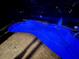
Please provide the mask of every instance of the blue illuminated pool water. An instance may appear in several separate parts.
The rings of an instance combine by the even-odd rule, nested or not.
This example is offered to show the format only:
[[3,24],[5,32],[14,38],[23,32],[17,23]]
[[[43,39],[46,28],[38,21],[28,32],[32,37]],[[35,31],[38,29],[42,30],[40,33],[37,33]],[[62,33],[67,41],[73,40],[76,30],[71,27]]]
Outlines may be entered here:
[[17,23],[10,26],[8,30],[10,32],[19,32],[30,33],[34,35],[38,38],[39,38],[39,40],[43,43],[50,49],[58,55],[63,59],[79,59],[79,40],[76,38],[75,37],[72,31],[68,28],[64,26],[62,26],[62,19],[61,17],[58,23],[59,24],[52,24],[44,23],[37,21],[33,20],[29,20],[24,22]]

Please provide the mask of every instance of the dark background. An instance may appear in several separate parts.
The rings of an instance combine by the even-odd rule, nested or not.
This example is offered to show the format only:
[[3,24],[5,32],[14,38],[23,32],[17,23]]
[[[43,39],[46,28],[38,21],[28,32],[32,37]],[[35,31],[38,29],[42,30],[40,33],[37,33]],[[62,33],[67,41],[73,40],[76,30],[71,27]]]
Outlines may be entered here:
[[[3,32],[4,34],[7,30],[7,29],[9,25],[8,24],[11,24],[17,22],[22,21],[26,19],[34,19],[42,21],[42,20],[53,23],[57,23],[58,20],[55,18],[59,18],[62,17],[63,19],[63,25],[73,28],[75,26],[79,26],[79,1],[77,0],[0,0],[0,32],[1,30],[0,35],[1,39],[3,38],[4,40],[3,36],[4,38]],[[40,16],[41,15],[44,17],[40,18]],[[4,28],[2,31],[3,26]],[[7,37],[6,35],[8,34],[6,34],[5,37]],[[8,36],[10,35],[9,33]],[[7,27],[6,25],[7,25],[8,25]]]
[[[36,18],[36,16],[42,15],[48,17],[63,17],[65,21],[66,18],[67,22],[71,22],[75,20],[68,20],[71,18],[77,18],[78,20],[79,16],[79,1],[77,0],[0,0],[0,21],[1,23],[0,24],[7,23],[12,21],[16,21],[14,22],[19,21],[23,19],[32,18],[30,17],[35,18]],[[2,23],[2,22],[3,21],[3,23]]]

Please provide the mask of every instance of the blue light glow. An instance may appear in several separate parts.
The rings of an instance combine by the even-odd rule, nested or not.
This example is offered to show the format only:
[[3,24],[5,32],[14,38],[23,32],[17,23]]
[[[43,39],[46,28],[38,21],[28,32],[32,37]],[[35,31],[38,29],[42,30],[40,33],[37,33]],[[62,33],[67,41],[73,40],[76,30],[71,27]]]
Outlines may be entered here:
[[49,48],[53,51],[63,59],[79,59],[79,41],[74,37],[74,33],[73,35],[72,32],[69,28],[62,26],[62,19],[60,19],[57,25],[55,24],[48,24],[33,20],[29,20],[27,21],[14,24],[13,25],[9,27],[8,31],[11,32],[19,32],[30,33],[34,35],[38,38],[39,38],[39,40],[43,43]]

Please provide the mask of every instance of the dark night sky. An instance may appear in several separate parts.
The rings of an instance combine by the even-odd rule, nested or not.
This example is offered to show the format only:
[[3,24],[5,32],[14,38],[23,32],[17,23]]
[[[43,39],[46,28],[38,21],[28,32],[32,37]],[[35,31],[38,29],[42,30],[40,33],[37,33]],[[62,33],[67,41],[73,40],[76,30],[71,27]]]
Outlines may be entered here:
[[[62,15],[63,19],[65,17],[66,18],[70,18],[68,17],[73,18],[79,18],[79,5],[78,0],[5,0],[7,1],[3,0],[2,1],[0,0],[0,5],[1,3],[0,8],[0,17],[1,21],[0,19],[0,25],[2,22],[6,24],[6,23],[10,23],[12,21],[16,21],[14,22],[22,20],[24,18],[31,18],[33,16],[40,15],[54,17],[61,17]],[[72,21],[68,19],[67,21],[73,23],[71,22],[75,20],[72,20]]]

